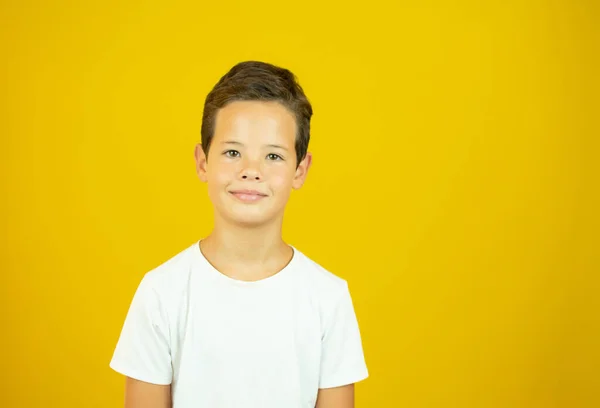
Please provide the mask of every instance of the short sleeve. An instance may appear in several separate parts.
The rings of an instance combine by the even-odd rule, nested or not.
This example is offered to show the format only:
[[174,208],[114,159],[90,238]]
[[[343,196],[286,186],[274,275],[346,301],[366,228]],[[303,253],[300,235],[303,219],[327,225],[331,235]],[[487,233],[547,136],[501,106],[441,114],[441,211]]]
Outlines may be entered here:
[[319,388],[331,388],[355,383],[365,379],[369,376],[364,356],[361,336],[352,300],[346,281],[344,291],[336,303],[334,310],[327,320],[322,341],[321,368]]
[[169,341],[169,332],[167,316],[163,309],[157,292],[153,286],[150,276],[146,274],[140,283],[135,293],[123,325],[110,365],[112,369],[126,376],[145,382],[162,385],[170,385],[172,378],[172,370]]

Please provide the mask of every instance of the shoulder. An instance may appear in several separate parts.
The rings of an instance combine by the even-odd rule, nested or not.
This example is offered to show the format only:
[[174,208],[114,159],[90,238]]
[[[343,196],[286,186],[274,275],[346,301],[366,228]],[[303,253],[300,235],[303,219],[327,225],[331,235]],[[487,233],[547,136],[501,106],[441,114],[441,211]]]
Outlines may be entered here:
[[151,293],[161,299],[166,300],[170,298],[176,298],[178,294],[185,290],[190,274],[193,269],[195,257],[194,256],[194,248],[196,244],[193,244],[174,254],[158,265],[146,272],[143,276],[138,289]]
[[[307,285],[311,300],[317,305],[319,313],[321,336],[324,349],[329,357],[328,365],[335,366],[343,353],[348,352],[350,359],[356,359],[362,355],[358,325],[348,281],[310,258],[302,254],[300,258],[301,271],[298,275],[302,276]],[[342,380],[339,384],[350,384],[343,379],[327,380],[322,384],[328,384]],[[349,367],[353,371],[356,367]],[[358,365],[362,364],[359,360]]]
[[349,292],[347,280],[343,278],[337,273],[325,267],[302,252],[296,249],[296,254],[298,257],[297,264],[300,269],[300,278],[305,286],[306,284],[309,290],[316,296],[323,305],[333,306]]

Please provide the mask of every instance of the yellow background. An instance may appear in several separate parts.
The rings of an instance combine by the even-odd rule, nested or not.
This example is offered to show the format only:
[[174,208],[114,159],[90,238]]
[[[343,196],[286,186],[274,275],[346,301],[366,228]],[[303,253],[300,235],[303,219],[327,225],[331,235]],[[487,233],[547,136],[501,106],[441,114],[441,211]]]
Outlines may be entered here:
[[212,220],[206,190],[194,173],[193,146],[198,141],[203,100],[218,78],[240,60],[259,59],[285,66],[297,74],[315,109],[310,149],[315,157],[307,185],[291,198],[284,237],[323,266],[349,281],[362,331],[370,378],[357,387],[357,407],[600,407],[599,156],[599,10],[597,1],[555,1],[470,2],[414,1],[400,2],[238,1],[172,3],[3,1],[1,6],[0,123],[1,225],[2,407],[121,407],[124,379],[107,367],[131,298],[143,274],[209,232]]

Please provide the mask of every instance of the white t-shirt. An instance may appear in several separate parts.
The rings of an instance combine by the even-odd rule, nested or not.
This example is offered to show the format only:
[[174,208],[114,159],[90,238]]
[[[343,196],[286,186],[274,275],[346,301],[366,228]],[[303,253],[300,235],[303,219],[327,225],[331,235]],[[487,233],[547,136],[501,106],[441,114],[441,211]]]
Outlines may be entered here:
[[368,377],[360,333],[347,282],[323,268],[292,246],[294,254],[290,263],[278,273],[265,279],[253,282],[235,280],[217,271],[206,259],[196,242],[161,265],[145,274],[133,298],[109,367],[122,374],[149,383],[171,385],[173,408],[232,408],[236,407],[277,408],[314,407],[319,388],[335,387],[357,382]]

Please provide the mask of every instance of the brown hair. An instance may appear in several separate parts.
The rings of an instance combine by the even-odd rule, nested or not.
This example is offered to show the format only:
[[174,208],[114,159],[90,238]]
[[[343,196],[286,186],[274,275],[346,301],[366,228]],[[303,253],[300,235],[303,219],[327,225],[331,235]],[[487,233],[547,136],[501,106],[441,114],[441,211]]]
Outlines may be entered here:
[[257,61],[245,61],[235,65],[221,78],[207,96],[205,102],[202,121],[201,132],[202,147],[207,156],[214,135],[215,121],[218,111],[229,103],[235,101],[275,101],[280,103],[294,114],[297,126],[295,145],[297,165],[305,158],[310,138],[310,122],[312,115],[312,107],[299,84],[295,75],[287,69],[263,62]]

